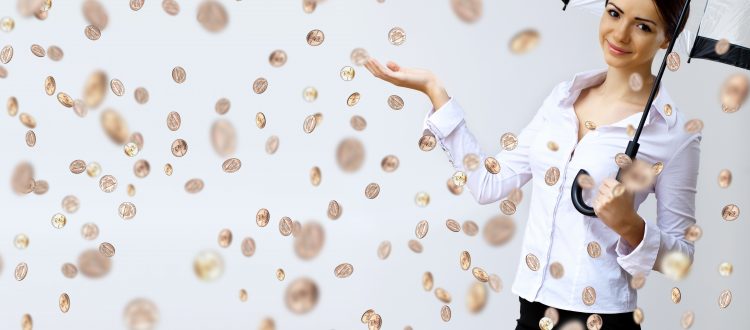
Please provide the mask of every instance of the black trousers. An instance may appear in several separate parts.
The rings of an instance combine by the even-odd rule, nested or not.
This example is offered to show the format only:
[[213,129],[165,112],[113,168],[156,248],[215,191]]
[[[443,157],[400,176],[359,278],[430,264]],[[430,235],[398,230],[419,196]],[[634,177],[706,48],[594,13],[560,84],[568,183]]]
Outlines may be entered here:
[[[540,319],[544,317],[545,310],[550,306],[537,302],[531,302],[519,297],[520,305],[520,315],[515,330],[536,330],[540,329],[539,324]],[[640,330],[641,326],[635,323],[632,312],[624,312],[626,313],[608,314],[599,314],[603,320],[602,330]],[[585,325],[590,313],[586,313],[557,309],[559,316],[559,320],[553,329],[557,330],[569,320],[580,320],[586,329]]]

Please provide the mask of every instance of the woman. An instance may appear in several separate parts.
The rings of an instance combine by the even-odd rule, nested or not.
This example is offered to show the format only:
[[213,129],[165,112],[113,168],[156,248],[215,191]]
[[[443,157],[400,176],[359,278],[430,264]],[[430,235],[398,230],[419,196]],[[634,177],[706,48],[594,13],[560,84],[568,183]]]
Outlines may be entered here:
[[[434,135],[456,170],[467,173],[466,185],[479,204],[493,203],[507,197],[510,192],[531,180],[533,184],[530,210],[522,245],[522,251],[512,291],[520,297],[520,313],[516,329],[550,329],[539,321],[548,313],[558,312],[557,325],[571,319],[586,323],[589,329],[638,329],[636,292],[651,269],[661,271],[660,260],[668,253],[679,250],[691,263],[694,249],[692,242],[685,239],[685,230],[695,224],[694,207],[702,135],[699,131],[685,128],[686,120],[664,89],[660,87],[642,130],[638,160],[654,165],[655,179],[642,190],[625,189],[614,179],[619,169],[614,156],[623,152],[631,137],[632,127],[637,127],[655,79],[651,72],[652,63],[659,49],[667,48],[685,0],[609,0],[605,5],[599,28],[599,40],[608,68],[583,72],[557,85],[517,139],[517,147],[503,150],[495,156],[502,170],[493,175],[483,166],[466,169],[463,160],[466,155],[478,155],[481,165],[487,159],[463,118],[463,109],[449,96],[439,80],[428,70],[402,67],[390,61],[385,67],[372,57],[365,65],[375,76],[396,85],[424,92],[435,107],[425,116],[425,128]],[[571,184],[580,168],[586,169],[599,187],[593,202],[597,217],[585,216],[576,211],[570,198]],[[651,192],[656,194],[657,215],[646,220],[635,211]],[[634,73],[644,78],[642,88],[631,88],[630,79]]]

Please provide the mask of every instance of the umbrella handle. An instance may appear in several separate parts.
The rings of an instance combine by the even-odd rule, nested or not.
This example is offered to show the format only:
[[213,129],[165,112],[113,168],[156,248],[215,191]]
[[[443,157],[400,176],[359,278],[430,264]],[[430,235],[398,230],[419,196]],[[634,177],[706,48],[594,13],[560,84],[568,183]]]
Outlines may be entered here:
[[573,182],[571,190],[571,198],[574,206],[581,214],[592,217],[596,217],[593,207],[586,205],[582,195],[583,189],[578,182],[578,178],[583,175],[588,175],[588,171],[581,169],[577,174]]
[[566,10],[567,5],[568,5],[570,0],[562,0],[562,1],[564,4],[563,11]]

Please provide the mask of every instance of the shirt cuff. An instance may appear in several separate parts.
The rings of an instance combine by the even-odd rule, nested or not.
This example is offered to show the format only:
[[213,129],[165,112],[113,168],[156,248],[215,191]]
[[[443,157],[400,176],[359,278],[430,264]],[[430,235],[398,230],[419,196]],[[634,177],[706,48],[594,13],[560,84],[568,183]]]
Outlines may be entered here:
[[617,261],[623,269],[633,276],[640,274],[647,276],[652,269],[656,261],[661,242],[661,237],[659,229],[654,222],[645,221],[644,236],[641,242],[634,249],[622,238],[619,239],[616,246]]
[[[430,131],[440,138],[443,138],[451,134],[459,125],[464,119],[464,111],[452,97],[447,102],[438,109],[431,109],[425,116],[423,127],[423,132]],[[436,130],[430,130],[430,127],[434,128]]]

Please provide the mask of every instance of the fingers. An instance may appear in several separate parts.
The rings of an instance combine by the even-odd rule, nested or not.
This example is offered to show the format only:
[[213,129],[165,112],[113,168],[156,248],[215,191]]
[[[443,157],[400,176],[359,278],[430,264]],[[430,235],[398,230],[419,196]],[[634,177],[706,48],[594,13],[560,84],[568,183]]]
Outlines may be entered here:
[[381,79],[387,80],[390,76],[388,69],[382,66],[377,60],[373,58],[369,58],[365,64],[366,68],[373,73],[374,76]]
[[398,64],[392,61],[390,61],[387,63],[387,67],[393,71],[400,71],[401,68],[400,67]]

